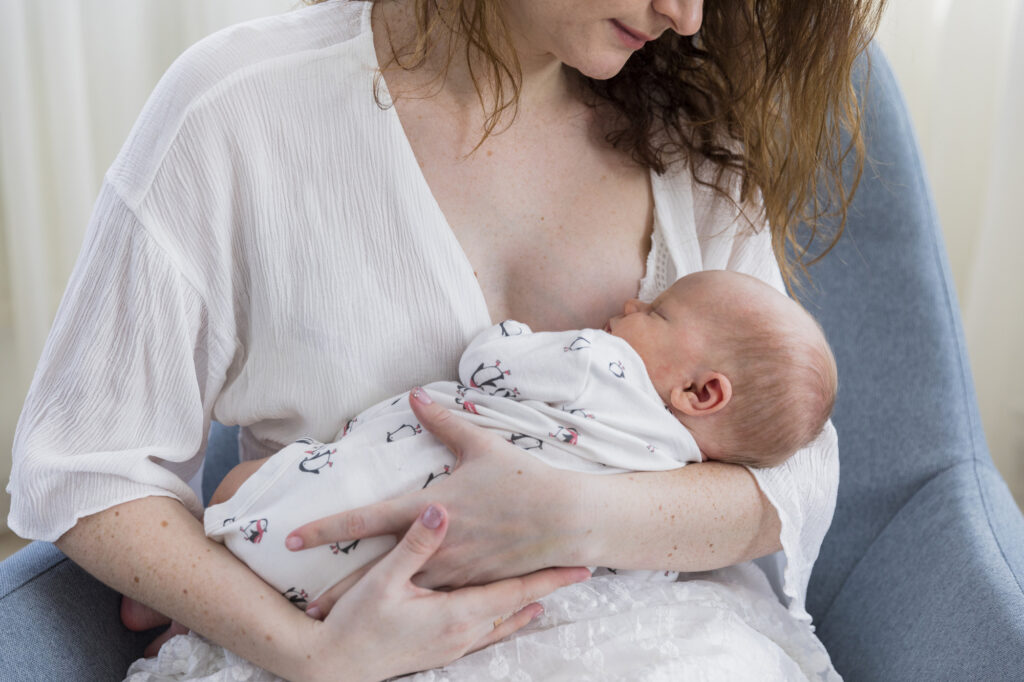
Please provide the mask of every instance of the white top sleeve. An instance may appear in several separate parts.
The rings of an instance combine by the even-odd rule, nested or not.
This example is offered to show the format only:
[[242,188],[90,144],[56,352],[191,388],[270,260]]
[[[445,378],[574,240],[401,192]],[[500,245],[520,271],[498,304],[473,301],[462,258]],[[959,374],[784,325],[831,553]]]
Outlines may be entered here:
[[133,499],[156,495],[177,498],[198,516],[202,506],[185,482],[198,470],[209,424],[212,397],[217,395],[230,353],[212,333],[205,305],[109,183],[101,191],[84,245],[36,371],[14,439],[14,464],[8,491],[13,495],[9,526],[20,536],[55,541],[82,517]]

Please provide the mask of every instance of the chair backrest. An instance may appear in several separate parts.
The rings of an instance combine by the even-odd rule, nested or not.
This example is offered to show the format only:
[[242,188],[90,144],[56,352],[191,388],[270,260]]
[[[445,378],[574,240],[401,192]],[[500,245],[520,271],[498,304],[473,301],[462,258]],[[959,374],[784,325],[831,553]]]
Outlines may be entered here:
[[989,460],[977,409],[956,301],[936,214],[908,113],[892,71],[881,52],[874,45],[869,51],[870,75],[865,83],[866,59],[858,66],[857,85],[866,102],[864,129],[869,160],[839,243],[820,263],[810,268],[812,283],[800,297],[824,327],[837,357],[840,384],[834,419],[840,442],[840,488],[833,524],[823,546],[809,587],[808,608],[816,619],[825,612],[856,563],[885,526],[922,485],[944,469],[974,458]]

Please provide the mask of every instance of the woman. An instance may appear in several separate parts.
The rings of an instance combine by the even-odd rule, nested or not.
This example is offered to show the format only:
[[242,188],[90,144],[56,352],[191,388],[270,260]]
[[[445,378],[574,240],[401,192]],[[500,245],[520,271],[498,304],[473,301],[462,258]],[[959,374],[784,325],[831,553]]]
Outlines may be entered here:
[[[334,604],[342,588],[310,608],[325,620],[308,619],[200,533],[197,502],[182,482],[198,468],[209,419],[243,424],[243,456],[260,457],[303,434],[326,440],[356,411],[411,384],[449,375],[466,340],[492,319],[516,318],[539,330],[597,326],[627,297],[650,298],[674,276],[699,268],[737,268],[782,286],[772,251],[780,255],[808,198],[838,187],[839,124],[855,129],[857,110],[849,95],[849,71],[876,18],[861,2],[720,2],[703,9],[700,0],[449,2],[387,0],[376,3],[333,2],[219,34],[191,49],[164,78],[105,182],[82,256],[43,356],[16,435],[11,526],[21,534],[52,540],[98,578],[256,663],[289,679],[333,679],[344,669],[355,679],[374,679],[435,666],[507,635],[538,613],[531,601],[580,577],[575,569],[541,571],[528,580],[443,593],[422,588],[482,583],[573,564],[699,571],[718,569],[785,549],[784,591],[793,625],[806,617],[802,595],[834,502],[837,468],[834,432],[778,469],[756,473],[711,462],[671,472],[594,478],[547,470],[513,448],[420,407],[423,422],[463,456],[450,480],[377,509],[316,523],[301,534],[307,545],[412,527],[406,542]],[[751,598],[770,589],[749,572],[717,572],[721,583],[750,583]],[[820,188],[814,182],[821,163],[833,173]]]

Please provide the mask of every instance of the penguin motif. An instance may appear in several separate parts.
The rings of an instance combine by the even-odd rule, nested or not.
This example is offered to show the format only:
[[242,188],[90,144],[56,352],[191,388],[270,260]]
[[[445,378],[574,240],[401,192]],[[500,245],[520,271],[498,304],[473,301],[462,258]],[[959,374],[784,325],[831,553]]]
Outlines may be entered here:
[[422,428],[420,424],[413,425],[405,424],[392,432],[387,432],[386,442],[390,443],[405,438],[414,436],[419,434],[422,432]]
[[349,434],[353,428],[358,421],[358,416],[347,421],[342,433],[342,438]]
[[347,555],[351,551],[355,549],[359,542],[359,540],[356,540],[343,547],[340,542],[330,544],[329,546],[333,554],[343,553]]
[[511,320],[507,320],[500,323],[499,325],[502,337],[505,337],[522,335],[524,331],[523,327],[519,326]]
[[451,474],[450,465],[445,465],[441,471],[436,473],[430,473],[421,489],[425,488],[433,482],[443,476],[448,476]]
[[496,360],[493,365],[486,365],[482,362],[471,376],[470,387],[483,390],[493,395],[502,388],[497,384],[505,379],[503,378],[510,374],[510,370],[503,370],[500,366],[500,360]]
[[574,416],[579,417],[586,419],[593,419],[595,418],[593,414],[588,412],[581,408],[567,408],[563,407],[562,410]]
[[541,440],[535,437],[519,433],[512,433],[509,439],[505,439],[510,443],[525,450],[542,449],[543,444]]
[[250,521],[245,527],[240,527],[240,531],[244,540],[256,544],[260,543],[266,533],[268,526],[267,518]]
[[620,361],[614,361],[609,364],[608,370],[619,379],[623,379],[625,375],[624,367]]
[[455,398],[455,403],[461,406],[463,410],[469,412],[473,414],[479,414],[476,405],[472,402],[460,397]]
[[230,524],[231,523],[235,522],[236,518],[235,517],[231,517],[226,519],[222,522],[222,528]]
[[338,449],[317,442],[312,448],[304,451],[307,455],[299,464],[299,470],[306,473],[310,473],[319,475],[322,468],[334,466],[331,459]]
[[549,436],[569,445],[577,445],[579,436],[579,433],[577,429],[570,427],[558,426],[558,429],[553,433],[549,433]]
[[568,352],[577,351],[589,348],[591,346],[591,342],[584,337],[578,336],[567,346],[563,346],[563,352]]
[[281,594],[294,605],[300,608],[305,609],[308,604],[308,593],[304,590],[294,587],[290,587]]

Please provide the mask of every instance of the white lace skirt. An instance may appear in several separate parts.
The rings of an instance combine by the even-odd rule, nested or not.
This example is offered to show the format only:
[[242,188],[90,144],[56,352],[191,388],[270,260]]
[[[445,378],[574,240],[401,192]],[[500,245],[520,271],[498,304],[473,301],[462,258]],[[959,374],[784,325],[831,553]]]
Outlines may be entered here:
[[[401,678],[415,682],[502,680],[521,682],[561,680],[633,681],[738,680],[839,680],[828,655],[807,624],[796,621],[778,601],[760,570],[750,563],[704,574],[694,574],[679,582],[652,582],[604,575],[562,589],[544,599],[545,613],[509,638],[460,659],[447,666]],[[138,660],[129,668],[127,682],[198,680],[205,682],[275,682],[280,679],[192,633],[169,640],[157,658]]]

